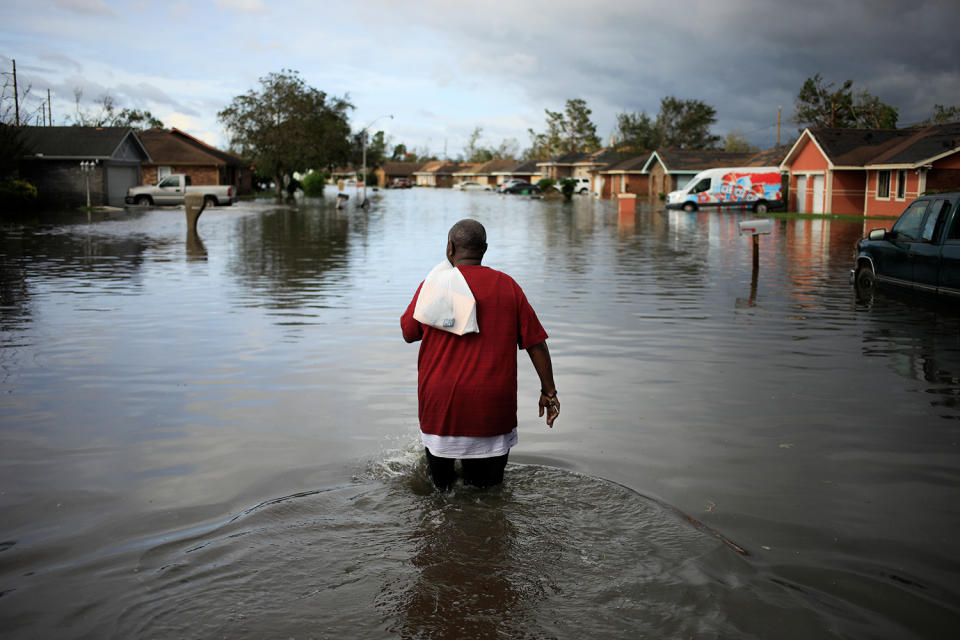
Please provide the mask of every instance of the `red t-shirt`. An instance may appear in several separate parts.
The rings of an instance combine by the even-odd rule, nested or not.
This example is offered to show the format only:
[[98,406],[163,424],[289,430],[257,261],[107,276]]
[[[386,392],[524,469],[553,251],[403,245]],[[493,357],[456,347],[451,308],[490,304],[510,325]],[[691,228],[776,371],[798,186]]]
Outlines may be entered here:
[[507,274],[480,265],[459,267],[476,300],[479,332],[460,336],[422,324],[413,318],[419,289],[400,320],[404,336],[422,338],[418,361],[418,394],[420,427],[424,433],[446,436],[493,436],[507,433],[517,426],[517,348],[523,349],[544,342],[548,337],[519,285]]

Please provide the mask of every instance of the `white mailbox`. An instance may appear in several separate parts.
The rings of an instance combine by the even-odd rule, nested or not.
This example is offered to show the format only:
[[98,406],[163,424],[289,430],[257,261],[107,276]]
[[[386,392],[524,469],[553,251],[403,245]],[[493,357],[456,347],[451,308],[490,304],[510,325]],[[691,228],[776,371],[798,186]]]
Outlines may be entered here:
[[773,219],[758,219],[756,220],[746,220],[738,223],[740,235],[750,235],[771,234],[773,227]]

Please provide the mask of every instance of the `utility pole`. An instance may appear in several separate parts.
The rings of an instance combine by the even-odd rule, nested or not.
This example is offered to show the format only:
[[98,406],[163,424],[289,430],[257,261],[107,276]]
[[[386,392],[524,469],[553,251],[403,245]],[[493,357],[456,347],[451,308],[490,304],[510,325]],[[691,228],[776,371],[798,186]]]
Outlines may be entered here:
[[19,126],[20,123],[19,118],[19,101],[16,70],[15,60],[12,60],[13,74],[14,97],[15,105],[15,125]]
[[778,147],[780,146],[781,118],[781,111],[782,107],[778,105],[777,126],[777,131],[776,146]]
[[48,98],[47,102],[48,114],[48,126],[53,126],[52,116],[51,97],[51,93],[49,87],[47,90]]
[[385,117],[393,118],[393,114],[388,114],[376,118],[365,127],[361,131],[362,157],[362,198],[359,204],[360,207],[366,208],[369,204],[366,197],[366,184],[367,180],[366,173],[366,134],[368,129],[377,121]]

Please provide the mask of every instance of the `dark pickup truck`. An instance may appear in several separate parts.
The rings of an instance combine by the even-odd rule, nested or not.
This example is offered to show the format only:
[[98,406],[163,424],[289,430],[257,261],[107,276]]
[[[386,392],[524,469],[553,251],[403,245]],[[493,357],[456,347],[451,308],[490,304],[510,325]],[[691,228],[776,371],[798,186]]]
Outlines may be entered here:
[[857,242],[855,264],[851,277],[858,293],[871,294],[877,287],[907,289],[917,292],[931,294],[955,301],[960,301],[960,213],[958,207],[960,192],[924,195],[911,203],[889,231],[882,229],[871,230],[867,237]]

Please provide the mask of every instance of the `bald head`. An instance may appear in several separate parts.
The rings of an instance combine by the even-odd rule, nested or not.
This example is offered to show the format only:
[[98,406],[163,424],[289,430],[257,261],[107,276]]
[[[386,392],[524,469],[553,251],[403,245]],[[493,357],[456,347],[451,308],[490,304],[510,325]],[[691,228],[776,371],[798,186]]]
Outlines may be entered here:
[[448,236],[447,256],[454,265],[467,261],[479,263],[487,249],[485,228],[478,221],[471,219],[463,219],[456,223],[450,230]]

